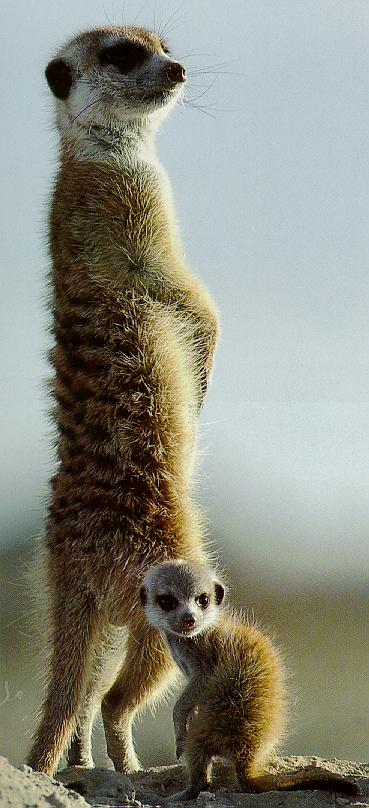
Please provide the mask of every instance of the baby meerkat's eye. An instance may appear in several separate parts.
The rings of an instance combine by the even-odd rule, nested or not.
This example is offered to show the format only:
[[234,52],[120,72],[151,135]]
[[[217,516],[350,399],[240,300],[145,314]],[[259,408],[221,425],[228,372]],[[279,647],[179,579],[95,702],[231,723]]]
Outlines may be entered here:
[[174,596],[170,595],[159,595],[157,598],[157,604],[165,611],[171,611],[175,609],[178,605],[178,600]]
[[196,602],[205,610],[208,606],[210,601],[209,597],[206,593],[202,593],[201,595],[196,598]]
[[99,54],[99,61],[101,65],[112,65],[117,68],[123,73],[128,73],[136,67],[141,65],[148,58],[149,54],[146,48],[142,45],[130,42],[121,42],[109,47],[103,48]]

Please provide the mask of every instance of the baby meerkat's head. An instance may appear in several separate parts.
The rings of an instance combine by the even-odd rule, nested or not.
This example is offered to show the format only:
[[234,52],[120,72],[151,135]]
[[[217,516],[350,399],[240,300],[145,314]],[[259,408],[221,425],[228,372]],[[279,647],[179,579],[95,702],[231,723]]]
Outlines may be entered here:
[[186,80],[185,67],[171,56],[165,42],[155,33],[139,28],[126,27],[90,30],[76,37],[64,46],[46,68],[46,79],[58,103],[58,123],[60,127],[72,126],[75,121],[87,127],[96,125],[119,129],[127,122],[138,121],[154,116],[160,118],[178,99]]
[[151,568],[145,576],[140,592],[140,598],[145,610],[148,622],[157,629],[179,636],[193,637],[215,624],[218,616],[218,611],[224,597],[225,590],[215,571],[203,565],[194,564],[180,560],[161,563]]

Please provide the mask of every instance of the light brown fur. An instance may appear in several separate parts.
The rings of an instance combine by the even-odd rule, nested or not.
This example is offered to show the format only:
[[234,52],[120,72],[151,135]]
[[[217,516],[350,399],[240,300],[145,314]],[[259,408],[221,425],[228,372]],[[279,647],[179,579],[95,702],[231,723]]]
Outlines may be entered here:
[[[175,706],[173,714],[178,758],[183,754],[189,777],[188,788],[175,798],[192,799],[211,784],[211,764],[213,757],[218,756],[232,760],[242,790],[256,792],[273,790],[324,789],[357,795],[358,790],[355,784],[322,769],[308,768],[291,773],[270,773],[267,766],[273,761],[273,753],[285,730],[286,716],[285,674],[280,655],[269,637],[241,615],[221,610],[222,586],[213,571],[198,565],[179,561],[163,563],[149,571],[145,577],[141,593],[149,624],[161,630],[177,663],[188,678],[188,684]],[[164,611],[159,600],[164,594],[176,599],[178,605]],[[206,594],[209,602],[203,609],[199,604],[199,596]],[[190,630],[186,624],[192,616],[193,624]]]
[[[138,588],[146,568],[171,556],[204,560],[202,516],[191,500],[197,417],[211,373],[218,329],[217,315],[210,296],[184,264],[166,177],[154,157],[151,124],[157,114],[154,108],[131,120],[124,88],[132,85],[111,66],[101,68],[95,57],[107,37],[142,44],[158,61],[156,83],[168,83],[166,66],[172,64],[156,35],[136,29],[104,29],[80,35],[58,54],[71,73],[72,90],[66,99],[64,85],[55,84],[62,150],[50,215],[50,235],[55,345],[50,354],[55,373],[53,384],[57,438],[58,468],[53,478],[46,541],[47,571],[52,632],[48,687],[40,722],[28,760],[32,768],[52,774],[63,751],[71,744],[69,763],[92,766],[90,739],[93,717],[101,702],[108,753],[118,771],[131,772],[139,767],[131,739],[132,721],[139,710],[166,690],[175,675],[175,666],[157,631],[148,629],[138,601]],[[86,85],[103,99],[75,118],[75,106]],[[145,88],[151,80],[151,71],[146,69]],[[120,118],[120,98],[127,102]]]

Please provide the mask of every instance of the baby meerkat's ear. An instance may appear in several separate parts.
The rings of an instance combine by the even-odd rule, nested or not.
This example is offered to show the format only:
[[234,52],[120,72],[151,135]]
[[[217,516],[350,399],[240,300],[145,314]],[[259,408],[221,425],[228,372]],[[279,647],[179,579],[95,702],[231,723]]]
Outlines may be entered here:
[[147,591],[145,587],[143,585],[140,590],[140,600],[142,605],[145,606],[147,602]]
[[225,590],[223,586],[220,582],[215,582],[214,587],[215,597],[215,601],[217,605],[221,604],[223,600],[225,592]]
[[72,71],[69,65],[63,59],[55,59],[48,64],[45,71],[45,75],[50,88],[55,96],[60,99],[64,100],[68,97],[72,84]]

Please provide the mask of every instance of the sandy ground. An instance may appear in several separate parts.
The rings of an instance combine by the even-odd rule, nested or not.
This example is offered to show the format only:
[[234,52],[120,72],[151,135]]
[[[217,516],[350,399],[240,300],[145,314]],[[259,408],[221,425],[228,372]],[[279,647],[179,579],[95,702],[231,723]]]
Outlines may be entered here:
[[[77,808],[85,806],[120,808],[127,806],[134,808],[182,805],[172,796],[183,787],[185,780],[184,769],[180,766],[163,767],[140,772],[129,778],[111,771],[100,769],[86,770],[76,767],[63,770],[57,775],[57,779],[51,779],[24,766],[17,769],[10,765],[6,759],[0,757],[0,804],[2,808]],[[235,791],[231,771],[219,763],[215,766],[213,791],[201,793],[195,802],[185,803],[191,807],[210,808],[281,808],[288,806],[295,808],[334,806],[369,806],[369,766],[346,761],[333,760],[328,761],[317,758],[296,757],[281,759],[276,768],[285,770],[313,764],[349,778],[359,786],[360,794],[357,798],[343,796],[336,792],[300,791],[286,793],[276,792],[254,795]],[[60,781],[70,786],[68,790]]]

